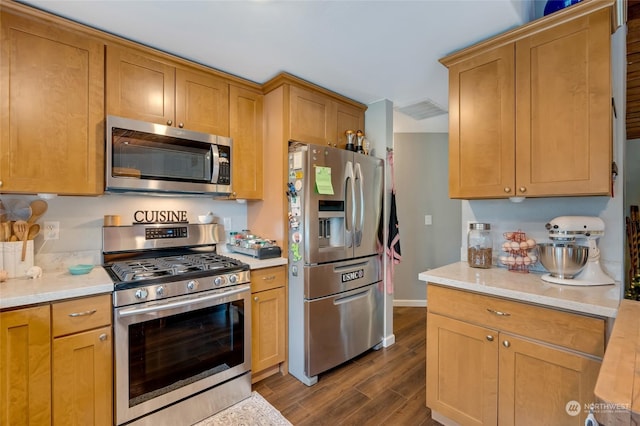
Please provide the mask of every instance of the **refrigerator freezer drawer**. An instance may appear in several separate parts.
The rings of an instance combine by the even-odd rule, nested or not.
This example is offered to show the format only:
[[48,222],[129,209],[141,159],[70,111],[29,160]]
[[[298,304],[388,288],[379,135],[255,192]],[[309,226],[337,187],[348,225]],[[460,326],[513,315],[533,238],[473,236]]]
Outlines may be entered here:
[[304,299],[314,299],[351,290],[365,286],[381,280],[381,266],[379,256],[372,256],[349,260],[318,265],[305,265],[303,270],[304,276]]
[[305,336],[305,372],[307,376],[314,376],[338,365],[362,353],[380,343],[383,338],[383,301],[384,293],[381,283],[375,283],[364,287],[322,298],[304,302],[306,335]]

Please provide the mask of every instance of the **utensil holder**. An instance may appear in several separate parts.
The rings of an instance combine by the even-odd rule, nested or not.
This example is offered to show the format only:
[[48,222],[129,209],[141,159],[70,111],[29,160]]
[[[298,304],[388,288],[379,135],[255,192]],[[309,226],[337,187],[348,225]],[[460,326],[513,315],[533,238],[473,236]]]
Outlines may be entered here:
[[26,276],[28,271],[34,264],[34,244],[33,240],[26,240],[26,253],[24,261],[22,261],[22,249],[23,243],[22,241],[14,242],[6,242],[2,243],[2,262],[4,270],[6,270],[9,278],[13,278]]

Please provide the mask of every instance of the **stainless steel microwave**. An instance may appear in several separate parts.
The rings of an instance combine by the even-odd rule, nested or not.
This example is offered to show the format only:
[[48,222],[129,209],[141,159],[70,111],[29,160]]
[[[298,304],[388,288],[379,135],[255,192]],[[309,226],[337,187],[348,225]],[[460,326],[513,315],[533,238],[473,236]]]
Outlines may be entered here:
[[106,192],[134,192],[201,195],[212,194],[232,194],[231,174],[232,162],[232,142],[230,138],[198,132],[115,116],[106,116]]

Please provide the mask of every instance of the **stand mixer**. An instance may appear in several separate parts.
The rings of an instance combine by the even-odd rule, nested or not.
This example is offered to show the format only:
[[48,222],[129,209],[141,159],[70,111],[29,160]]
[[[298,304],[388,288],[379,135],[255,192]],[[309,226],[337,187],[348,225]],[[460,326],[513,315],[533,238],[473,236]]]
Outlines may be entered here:
[[562,278],[548,274],[542,276],[542,280],[552,283],[579,286],[586,286],[614,284],[614,280],[607,275],[602,269],[600,262],[600,252],[596,245],[597,238],[603,236],[605,226],[603,221],[599,217],[579,216],[562,216],[553,219],[546,224],[546,228],[549,232],[549,238],[553,241],[559,243],[572,243],[582,240],[586,240],[588,251],[588,258],[585,265],[579,273],[572,278]]

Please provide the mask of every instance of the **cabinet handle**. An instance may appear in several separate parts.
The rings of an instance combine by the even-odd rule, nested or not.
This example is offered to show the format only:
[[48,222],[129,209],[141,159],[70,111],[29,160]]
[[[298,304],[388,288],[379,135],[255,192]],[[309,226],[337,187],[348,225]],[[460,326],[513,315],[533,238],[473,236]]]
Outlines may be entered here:
[[87,311],[81,312],[71,313],[67,315],[70,317],[74,317],[87,316],[95,314],[98,311],[94,309],[94,310]]
[[526,193],[526,187],[520,187],[519,190],[521,193]]
[[3,183],[4,182],[0,180],[0,187],[2,187]]
[[104,333],[100,335],[99,338],[100,341],[106,341],[107,339],[107,335],[108,334]]
[[261,279],[265,280],[271,280],[275,279],[275,276],[273,275],[269,276],[266,276]]
[[501,316],[510,316],[511,314],[506,312],[498,311],[488,308],[487,307],[487,311],[496,315]]
[[178,127],[181,128],[185,127],[184,126],[184,124],[183,123],[179,123]]
[[509,193],[511,192],[511,188],[509,187],[505,187],[504,190],[505,193]]
[[494,341],[494,336],[490,335],[488,335],[487,334],[486,339],[491,342]]
[[511,346],[510,342],[508,340],[504,340],[503,342],[503,346],[508,348],[509,347]]
[[171,126],[173,124],[172,120],[168,120],[167,123],[168,126]]
[[258,295],[257,297],[256,295],[254,298],[254,301],[258,301],[259,299]]

